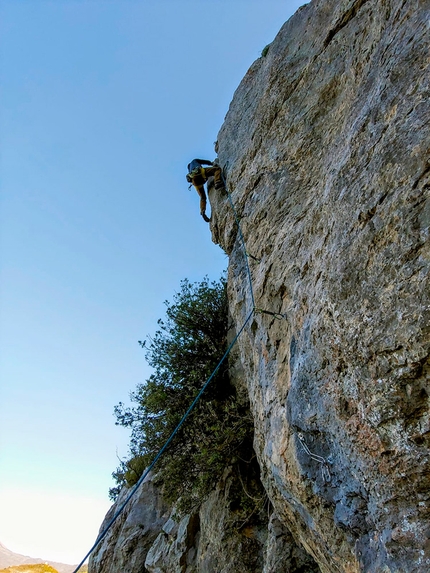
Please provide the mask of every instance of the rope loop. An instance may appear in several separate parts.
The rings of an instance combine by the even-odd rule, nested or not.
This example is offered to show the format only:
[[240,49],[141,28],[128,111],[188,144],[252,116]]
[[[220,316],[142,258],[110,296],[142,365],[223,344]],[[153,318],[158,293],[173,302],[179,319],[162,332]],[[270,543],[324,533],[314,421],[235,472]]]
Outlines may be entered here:
[[245,252],[246,256],[256,262],[258,263],[262,262],[260,261],[262,260],[252,255],[248,252]]
[[322,476],[324,483],[330,482],[331,478],[330,470],[329,469],[329,465],[327,461],[324,457],[318,455],[310,451],[305,441],[302,433],[298,431],[297,436],[304,450],[311,459],[321,464],[322,466]]
[[253,309],[256,313],[265,314],[272,316],[276,319],[279,320],[285,320],[287,319],[287,315],[286,314],[273,312],[258,308]]

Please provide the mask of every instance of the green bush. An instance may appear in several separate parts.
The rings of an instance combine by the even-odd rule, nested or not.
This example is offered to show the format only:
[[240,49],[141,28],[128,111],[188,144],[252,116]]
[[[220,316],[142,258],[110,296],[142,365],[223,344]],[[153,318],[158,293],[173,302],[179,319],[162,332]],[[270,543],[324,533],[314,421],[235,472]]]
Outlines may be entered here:
[[[139,343],[146,351],[146,358],[154,372],[145,383],[139,384],[131,396],[134,407],[126,407],[121,403],[115,407],[116,423],[131,429],[130,455],[113,474],[118,486],[110,490],[111,499],[115,499],[123,485],[133,486],[168,439],[190,405],[225,353],[227,347],[228,315],[225,279],[210,283],[206,277],[202,282],[193,284],[186,280],[182,281],[180,292],[175,295],[173,304],[167,303],[166,319],[158,321],[159,329],[153,338]],[[188,511],[199,503],[220,478],[227,464],[233,463],[237,456],[248,458],[252,456],[253,425],[248,405],[239,403],[228,375],[227,359],[219,369],[197,405],[156,465],[157,478],[168,501],[175,502],[180,498],[179,510]]]
[[266,57],[269,51],[270,47],[271,44],[269,44],[265,46],[262,51],[261,54],[262,57]]

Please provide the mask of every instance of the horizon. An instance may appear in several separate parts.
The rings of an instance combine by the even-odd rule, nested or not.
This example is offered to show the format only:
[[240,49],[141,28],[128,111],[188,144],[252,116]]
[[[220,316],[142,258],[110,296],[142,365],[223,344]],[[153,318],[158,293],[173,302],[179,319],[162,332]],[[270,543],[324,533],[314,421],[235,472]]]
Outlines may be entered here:
[[[73,563],[69,564],[69,563],[58,562],[51,559],[46,559],[42,557],[23,554],[14,552],[10,548],[3,544],[0,539],[0,549],[6,550],[9,553],[13,555],[17,555],[17,557],[29,559],[33,559],[40,562],[46,563],[50,562],[56,564],[69,566],[73,567],[78,565],[78,563],[74,564]],[[1,567],[0,571],[6,569],[10,567],[17,567],[22,564],[17,564],[15,565],[7,565],[6,567],[0,566]],[[32,565],[33,563],[24,563],[21,565]]]

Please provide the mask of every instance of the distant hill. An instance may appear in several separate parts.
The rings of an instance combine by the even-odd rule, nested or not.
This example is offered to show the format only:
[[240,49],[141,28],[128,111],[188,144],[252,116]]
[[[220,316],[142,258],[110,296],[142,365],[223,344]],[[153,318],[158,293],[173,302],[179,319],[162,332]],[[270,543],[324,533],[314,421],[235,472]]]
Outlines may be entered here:
[[0,573],[60,573],[48,564],[43,563],[41,564],[28,564],[13,566],[0,570]]
[[[76,567],[75,565],[71,565],[59,563],[49,560],[31,557],[12,552],[0,543],[0,573],[73,573]],[[87,573],[87,566],[83,566],[78,573]]]
[[[48,564],[43,563],[41,564],[28,564],[13,566],[0,570],[0,573],[59,573],[58,569],[55,569]],[[88,573],[88,566],[84,564],[80,569],[79,573]]]

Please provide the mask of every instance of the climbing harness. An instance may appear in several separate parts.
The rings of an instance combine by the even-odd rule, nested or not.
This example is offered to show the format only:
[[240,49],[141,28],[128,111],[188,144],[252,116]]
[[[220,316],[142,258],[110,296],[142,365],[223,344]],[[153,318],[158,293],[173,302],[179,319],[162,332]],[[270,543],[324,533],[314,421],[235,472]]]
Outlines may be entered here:
[[200,166],[195,168],[190,172],[186,175],[186,180],[190,183],[192,184],[203,185],[207,180],[205,169],[205,168]]

